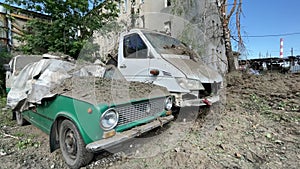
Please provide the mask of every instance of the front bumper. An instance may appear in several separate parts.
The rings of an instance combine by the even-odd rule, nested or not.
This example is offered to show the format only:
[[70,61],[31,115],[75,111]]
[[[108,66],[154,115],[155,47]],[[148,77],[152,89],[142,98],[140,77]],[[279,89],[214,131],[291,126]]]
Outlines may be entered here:
[[163,125],[169,122],[174,119],[174,115],[170,115],[165,117],[160,117],[159,120],[156,120],[152,122],[136,127],[126,131],[120,133],[116,133],[116,135],[110,138],[99,140],[86,145],[86,149],[91,152],[97,152],[101,150],[103,150],[121,143],[138,136],[153,129]]
[[182,107],[197,106],[201,106],[210,105],[214,103],[219,101],[220,100],[220,96],[218,95],[213,95],[215,96],[210,96],[203,98],[192,99],[188,99],[184,100],[185,99],[179,98],[175,99],[176,101],[176,106]]

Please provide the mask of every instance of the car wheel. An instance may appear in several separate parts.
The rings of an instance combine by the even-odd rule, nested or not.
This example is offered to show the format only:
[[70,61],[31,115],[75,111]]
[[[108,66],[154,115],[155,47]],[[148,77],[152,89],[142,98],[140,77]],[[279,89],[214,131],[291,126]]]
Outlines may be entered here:
[[13,114],[14,114],[18,125],[21,126],[25,126],[23,125],[27,124],[27,122],[23,117],[22,113],[19,111],[14,111]]
[[93,158],[93,153],[88,152],[85,147],[85,144],[82,139],[81,136],[78,131],[76,126],[69,120],[64,120],[61,124],[60,126],[59,135],[60,148],[62,152],[62,154],[67,164],[70,168],[77,169],[88,164]]

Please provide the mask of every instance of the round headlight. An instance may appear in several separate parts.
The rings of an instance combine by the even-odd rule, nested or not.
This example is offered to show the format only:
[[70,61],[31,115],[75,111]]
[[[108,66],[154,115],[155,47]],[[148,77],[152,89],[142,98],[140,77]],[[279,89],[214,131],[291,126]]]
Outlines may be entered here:
[[168,111],[172,109],[173,105],[173,101],[172,97],[167,97],[165,101],[165,109]]
[[105,130],[110,130],[114,128],[117,124],[119,119],[119,116],[117,112],[113,109],[109,109],[107,110],[103,113],[101,117],[100,122],[101,127]]

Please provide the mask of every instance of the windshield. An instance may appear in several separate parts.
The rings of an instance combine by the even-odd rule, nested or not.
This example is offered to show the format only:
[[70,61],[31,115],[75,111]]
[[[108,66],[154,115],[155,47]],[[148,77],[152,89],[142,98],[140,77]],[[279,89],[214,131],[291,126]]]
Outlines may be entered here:
[[194,60],[197,56],[195,52],[194,52],[190,49],[184,44],[177,39],[174,38],[166,35],[155,33],[145,32],[144,34],[149,41],[158,53],[162,54],[166,54],[185,55],[189,56],[191,57],[189,58]]
[[165,53],[166,54],[171,52],[171,50],[168,50],[173,46],[184,46],[180,41],[176,39],[169,36],[164,35],[155,33],[144,33],[147,38],[156,50],[157,50],[161,53]]

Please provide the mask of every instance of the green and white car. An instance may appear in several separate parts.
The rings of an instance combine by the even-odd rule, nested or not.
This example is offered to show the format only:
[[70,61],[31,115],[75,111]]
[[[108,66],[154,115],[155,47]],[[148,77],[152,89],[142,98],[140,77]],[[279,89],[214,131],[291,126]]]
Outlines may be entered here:
[[89,65],[80,67],[72,63],[55,59],[43,59],[38,62],[32,63],[26,66],[17,76],[8,94],[7,103],[12,109],[17,121],[19,125],[29,122],[49,135],[51,153],[60,147],[63,156],[69,168],[79,168],[88,164],[92,159],[95,152],[114,146],[139,135],[169,122],[174,118],[171,111],[173,103],[173,99],[169,95],[166,89],[152,84],[145,84],[138,82],[129,82],[121,80],[122,76],[114,67],[103,67],[95,65]]

